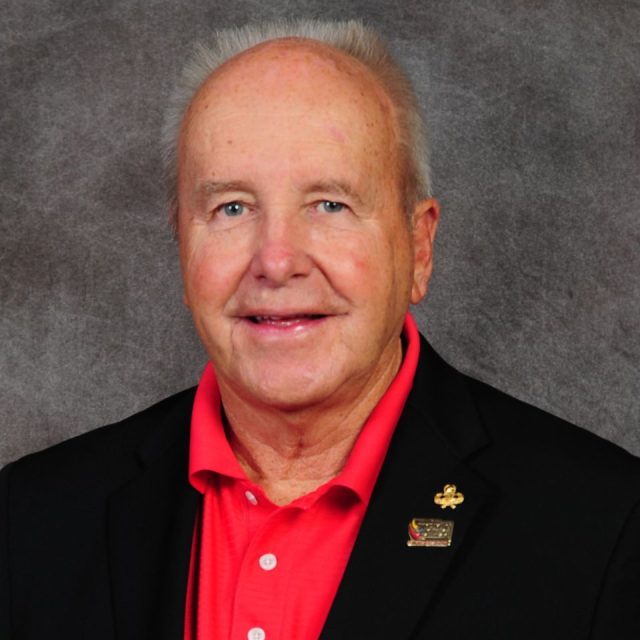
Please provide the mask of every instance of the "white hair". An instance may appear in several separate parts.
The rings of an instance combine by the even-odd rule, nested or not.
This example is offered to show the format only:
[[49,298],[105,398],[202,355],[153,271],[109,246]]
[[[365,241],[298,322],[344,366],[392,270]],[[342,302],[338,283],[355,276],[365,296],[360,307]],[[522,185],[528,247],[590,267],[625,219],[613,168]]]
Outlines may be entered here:
[[177,224],[178,205],[177,188],[178,164],[177,154],[181,124],[189,104],[201,86],[213,72],[230,59],[260,44],[283,38],[298,38],[318,41],[347,54],[367,67],[378,80],[394,104],[399,127],[399,145],[404,164],[402,192],[405,206],[410,212],[416,202],[431,195],[430,175],[425,127],[416,96],[408,76],[392,57],[387,47],[376,32],[359,21],[335,21],[301,20],[282,20],[215,31],[211,44],[197,44],[191,58],[185,66],[165,113],[162,135],[162,147],[171,225],[175,231]]

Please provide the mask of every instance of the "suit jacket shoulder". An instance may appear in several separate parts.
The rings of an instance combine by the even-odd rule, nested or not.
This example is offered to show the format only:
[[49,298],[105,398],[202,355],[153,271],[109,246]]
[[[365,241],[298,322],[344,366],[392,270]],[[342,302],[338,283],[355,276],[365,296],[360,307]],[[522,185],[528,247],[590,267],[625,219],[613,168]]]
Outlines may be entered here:
[[[123,583],[128,582],[127,595],[135,581],[135,561],[121,550],[123,537],[143,548],[132,552],[134,557],[142,557],[156,535],[164,536],[163,523],[180,514],[177,497],[189,491],[187,476],[188,439],[194,388],[175,395],[118,423],[97,429],[12,463],[0,472],[0,638],[76,638],[77,628],[84,628],[86,637],[94,639],[113,638],[113,608],[121,611],[120,617],[138,621],[146,598],[130,593],[137,602],[113,602],[111,587],[119,572]],[[184,529],[189,536],[194,520],[185,517]],[[177,572],[185,572],[185,558],[179,555]],[[180,627],[180,612],[173,616],[173,627]],[[167,515],[154,519],[154,508]],[[186,501],[194,513],[195,501],[191,499]],[[139,496],[139,502],[131,503],[131,496]],[[136,535],[144,536],[147,540],[136,540]],[[147,609],[157,605],[148,601]]]
[[45,500],[49,494],[59,499],[66,489],[70,491],[81,488],[84,493],[101,492],[101,487],[107,492],[138,468],[139,462],[138,457],[159,455],[178,439],[187,439],[195,387],[178,393],[118,422],[98,428],[27,456],[7,466],[2,472],[5,482],[10,482],[13,491],[26,492],[36,496],[41,495]]
[[492,441],[512,445],[514,456],[519,449],[534,462],[545,458],[545,464],[554,464],[577,472],[580,467],[588,471],[588,475],[595,480],[607,476],[620,482],[626,475],[631,480],[637,480],[640,467],[640,460],[621,447],[593,433],[513,397],[473,378],[464,376],[480,418]]

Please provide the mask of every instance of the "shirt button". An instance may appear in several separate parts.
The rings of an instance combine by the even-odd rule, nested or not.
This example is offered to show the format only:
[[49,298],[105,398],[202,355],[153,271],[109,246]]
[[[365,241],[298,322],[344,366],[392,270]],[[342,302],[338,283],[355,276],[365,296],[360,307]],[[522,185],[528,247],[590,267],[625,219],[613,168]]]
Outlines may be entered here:
[[248,640],[265,640],[266,636],[265,632],[262,628],[257,627],[250,629],[247,635]]
[[253,505],[257,505],[258,501],[254,493],[248,490],[246,491],[245,492],[245,496],[249,503]]
[[268,571],[275,569],[277,565],[277,559],[275,555],[271,553],[263,554],[259,559],[259,565],[263,570]]

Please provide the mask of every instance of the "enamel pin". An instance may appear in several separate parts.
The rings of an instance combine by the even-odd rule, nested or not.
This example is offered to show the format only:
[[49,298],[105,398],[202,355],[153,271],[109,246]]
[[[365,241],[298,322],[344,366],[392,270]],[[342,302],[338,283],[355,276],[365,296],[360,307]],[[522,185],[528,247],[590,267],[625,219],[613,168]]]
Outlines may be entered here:
[[457,505],[461,504],[464,500],[464,496],[461,492],[457,492],[457,487],[453,484],[446,484],[443,489],[443,492],[438,492],[434,497],[434,502],[443,509],[450,507],[450,508],[455,509]]
[[407,541],[407,546],[412,547],[448,547],[451,545],[454,522],[448,520],[417,518],[411,520],[408,528],[409,538]]

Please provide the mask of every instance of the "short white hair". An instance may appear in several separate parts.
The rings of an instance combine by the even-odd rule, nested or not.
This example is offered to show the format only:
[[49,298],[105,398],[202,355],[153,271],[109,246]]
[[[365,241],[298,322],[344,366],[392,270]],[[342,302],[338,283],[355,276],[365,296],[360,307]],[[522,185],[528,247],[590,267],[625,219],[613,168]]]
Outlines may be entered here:
[[161,140],[167,189],[170,222],[173,229],[177,230],[178,200],[177,190],[179,133],[184,115],[195,94],[212,73],[230,59],[260,44],[283,38],[297,38],[318,41],[347,54],[367,67],[382,85],[394,105],[400,131],[398,143],[404,163],[402,195],[407,212],[411,211],[416,202],[431,195],[430,173],[425,125],[416,96],[408,76],[392,57],[389,50],[376,31],[359,21],[324,21],[304,19],[300,20],[281,20],[215,31],[211,44],[197,44],[190,59],[184,68],[166,110]]

